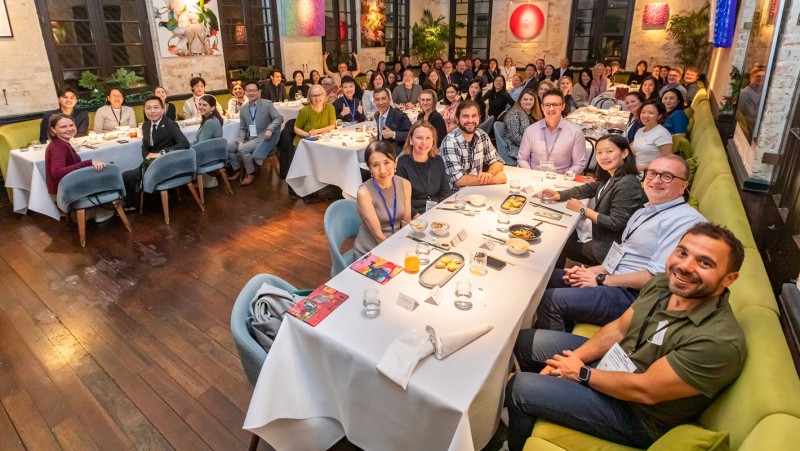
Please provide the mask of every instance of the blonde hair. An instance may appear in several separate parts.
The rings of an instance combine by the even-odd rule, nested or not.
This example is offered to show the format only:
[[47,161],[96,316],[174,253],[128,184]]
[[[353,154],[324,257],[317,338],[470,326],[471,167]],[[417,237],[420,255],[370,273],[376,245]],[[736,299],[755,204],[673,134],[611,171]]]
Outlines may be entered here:
[[574,86],[573,82],[572,81],[572,77],[568,76],[563,76],[559,79],[557,84],[559,85],[558,89],[560,90],[560,85],[563,80],[566,79],[569,81],[571,86],[568,94],[571,94],[572,92],[572,86]]
[[427,121],[423,119],[420,119],[412,125],[408,133],[406,142],[403,147],[403,154],[410,155],[413,151],[412,138],[416,130],[420,128],[427,128],[432,134],[432,145],[427,157],[432,158],[438,155],[438,147],[436,146],[437,138],[436,129]]
[[[548,90],[551,89],[558,89],[558,87],[552,81],[548,79],[543,79],[545,80],[540,81],[539,85],[540,87],[543,83],[544,84],[548,86]],[[537,93],[539,89],[540,88],[537,88]]]

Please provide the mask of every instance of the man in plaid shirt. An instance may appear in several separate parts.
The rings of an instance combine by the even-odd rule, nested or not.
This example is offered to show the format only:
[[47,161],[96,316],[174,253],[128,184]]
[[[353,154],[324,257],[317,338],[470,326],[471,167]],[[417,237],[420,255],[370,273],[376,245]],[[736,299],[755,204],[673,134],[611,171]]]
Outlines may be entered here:
[[457,191],[460,187],[493,184],[502,184],[506,182],[506,176],[503,170],[503,161],[496,151],[487,134],[478,128],[480,120],[479,105],[470,99],[459,103],[456,112],[458,127],[447,135],[442,142],[440,150],[446,165],[446,170],[452,191]]

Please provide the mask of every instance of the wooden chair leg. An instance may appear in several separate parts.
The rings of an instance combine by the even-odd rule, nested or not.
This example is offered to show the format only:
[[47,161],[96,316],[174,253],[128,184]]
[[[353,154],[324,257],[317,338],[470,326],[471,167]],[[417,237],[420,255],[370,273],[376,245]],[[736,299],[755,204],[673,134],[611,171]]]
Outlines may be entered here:
[[256,451],[258,447],[259,441],[259,436],[255,434],[252,434],[251,440],[249,448],[249,451]]
[[86,209],[77,209],[76,212],[78,227],[80,243],[82,247],[85,247],[86,220],[85,213]]
[[191,182],[186,185],[194,198],[198,205],[201,209],[203,211],[205,211],[204,207],[200,199],[196,190]]
[[130,224],[124,211],[122,201],[118,200],[118,201],[113,202],[114,207],[117,213],[125,226],[129,232],[132,231],[131,225]]
[[277,177],[280,173],[280,163],[278,157],[275,152],[268,157],[270,164],[271,168]]
[[169,211],[168,192],[167,190],[163,190],[159,193],[161,193],[162,207],[166,224],[169,225]]
[[223,168],[219,170],[222,178],[223,182],[227,188],[230,194],[233,194],[231,185],[226,173],[226,170],[223,166]]
[[199,198],[201,203],[204,204],[204,186],[203,175],[202,173],[198,173],[196,178],[198,187],[197,188],[199,192]]
[[143,213],[144,195],[144,191],[141,191],[140,194],[140,214]]

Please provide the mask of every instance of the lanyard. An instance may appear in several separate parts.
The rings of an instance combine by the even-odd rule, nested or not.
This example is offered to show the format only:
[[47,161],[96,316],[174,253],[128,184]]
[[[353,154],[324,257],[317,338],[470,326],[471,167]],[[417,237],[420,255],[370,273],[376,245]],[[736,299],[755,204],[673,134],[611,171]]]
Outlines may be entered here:
[[651,308],[639,332],[634,349],[628,354],[631,355],[638,351],[646,342],[652,339],[655,335],[673,325],[680,322],[688,321],[689,317],[676,318],[658,329],[643,340],[644,333],[647,326],[657,307],[672,294],[667,294],[667,295],[658,300]]
[[194,97],[193,95],[193,101],[195,106],[195,110],[199,115],[199,108],[197,102],[197,97]]
[[343,96],[342,98],[345,104],[350,110],[350,115],[352,119],[352,122],[355,122],[355,117],[356,101],[354,97],[353,99],[353,104],[351,108],[349,104],[346,97]]
[[377,184],[373,177],[373,183],[376,189],[382,200],[388,216],[390,224],[392,228],[392,232],[396,231],[394,227],[396,218],[397,210],[397,198],[396,187],[394,177],[392,177],[392,183],[394,191],[394,196],[393,211],[394,212],[390,213],[384,196],[381,189]]
[[249,114],[251,118],[251,123],[253,124],[255,123],[255,119],[257,115],[257,105],[253,104],[249,109]]
[[657,212],[649,216],[643,221],[634,227],[625,237],[623,241],[623,245],[627,241],[634,232],[640,227],[647,222],[658,215],[667,211],[670,209],[677,207],[684,204],[686,202],[680,202]]
[[542,131],[542,138],[545,143],[546,147],[546,157],[545,161],[552,161],[551,156],[554,150],[554,148],[560,136],[561,130],[563,129],[559,128],[556,133],[555,138],[552,143],[553,144],[548,143],[546,129],[546,124]]
[[120,115],[118,119],[117,116],[113,108],[111,110],[115,120],[116,120],[119,126],[121,126],[122,112],[122,108],[120,108]]
[[598,202],[600,201],[602,194],[606,189],[610,183],[611,181],[611,177],[602,187],[601,186],[597,192],[596,197],[596,198]]

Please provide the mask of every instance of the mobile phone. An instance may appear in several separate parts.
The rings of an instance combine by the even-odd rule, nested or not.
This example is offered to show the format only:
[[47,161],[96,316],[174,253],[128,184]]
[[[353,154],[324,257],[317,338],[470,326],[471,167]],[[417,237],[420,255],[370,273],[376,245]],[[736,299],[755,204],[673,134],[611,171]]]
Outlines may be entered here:
[[311,141],[317,141],[318,138],[314,136],[308,136],[303,139],[305,139]]
[[506,262],[502,261],[491,256],[487,256],[487,266],[498,271],[503,269],[506,265]]

